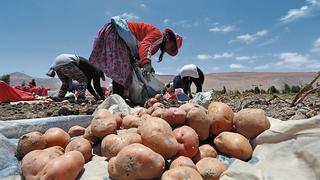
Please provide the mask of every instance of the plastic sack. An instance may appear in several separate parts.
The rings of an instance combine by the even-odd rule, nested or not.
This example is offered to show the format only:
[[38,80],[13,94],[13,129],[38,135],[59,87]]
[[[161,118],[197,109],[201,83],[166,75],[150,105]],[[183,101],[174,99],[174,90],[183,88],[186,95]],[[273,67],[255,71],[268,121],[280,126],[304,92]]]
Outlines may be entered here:
[[155,96],[157,94],[162,92],[164,88],[164,84],[153,76],[154,75],[150,75],[150,78],[148,82],[144,79],[142,73],[141,69],[137,66],[133,64],[132,78],[132,82],[129,88],[129,97],[130,99],[133,103],[138,105],[143,106],[146,100],[150,98]]

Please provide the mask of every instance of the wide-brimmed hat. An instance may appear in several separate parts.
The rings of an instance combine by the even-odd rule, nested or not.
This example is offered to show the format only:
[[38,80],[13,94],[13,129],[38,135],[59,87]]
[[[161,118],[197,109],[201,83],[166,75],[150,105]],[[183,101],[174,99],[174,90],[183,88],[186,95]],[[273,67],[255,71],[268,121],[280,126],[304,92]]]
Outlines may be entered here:
[[179,48],[181,48],[183,39],[179,34],[175,33],[174,32],[174,31],[168,28],[166,28],[165,31],[165,33],[172,33],[175,37],[176,48],[177,47],[175,50],[171,51],[167,51],[168,54],[172,56],[175,56],[178,52]]

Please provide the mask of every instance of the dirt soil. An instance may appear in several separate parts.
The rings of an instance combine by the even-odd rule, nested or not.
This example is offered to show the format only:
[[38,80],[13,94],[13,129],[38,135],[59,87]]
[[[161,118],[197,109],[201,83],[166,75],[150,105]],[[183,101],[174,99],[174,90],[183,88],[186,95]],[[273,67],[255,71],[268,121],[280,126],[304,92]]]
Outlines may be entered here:
[[[220,101],[227,104],[236,112],[244,108],[259,108],[265,110],[267,114],[267,116],[283,120],[310,118],[320,113],[320,98],[318,94],[311,94],[301,103],[291,108],[289,102],[293,101],[295,94],[288,95],[278,94],[279,98],[274,98],[273,95],[263,94],[244,93],[242,94],[215,94],[213,98],[214,101]],[[89,98],[88,102],[81,104],[71,103],[67,101],[61,102],[40,101],[31,103],[25,102],[12,104],[8,103],[0,103],[0,120],[10,120],[27,119],[49,117],[67,115],[91,115],[95,109],[102,101],[95,101]]]

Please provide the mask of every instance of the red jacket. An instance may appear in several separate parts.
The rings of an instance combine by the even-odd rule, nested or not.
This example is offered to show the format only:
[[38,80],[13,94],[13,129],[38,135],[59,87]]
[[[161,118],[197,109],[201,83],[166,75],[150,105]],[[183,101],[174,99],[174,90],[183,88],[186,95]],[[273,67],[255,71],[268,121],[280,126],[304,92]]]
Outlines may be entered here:
[[160,47],[162,40],[162,33],[159,29],[152,25],[141,22],[128,22],[128,25],[130,30],[134,35],[138,41],[139,54],[140,60],[140,65],[142,66],[146,63],[151,62],[151,56],[155,54],[160,48]]

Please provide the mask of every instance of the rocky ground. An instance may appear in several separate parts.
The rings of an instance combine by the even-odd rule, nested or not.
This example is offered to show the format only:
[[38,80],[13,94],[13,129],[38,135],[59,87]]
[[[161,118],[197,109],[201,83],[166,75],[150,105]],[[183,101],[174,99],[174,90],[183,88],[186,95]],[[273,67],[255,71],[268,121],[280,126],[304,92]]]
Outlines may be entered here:
[[[280,94],[275,97],[269,94],[255,94],[251,93],[235,94],[217,94],[217,92],[212,100],[223,102],[227,104],[236,112],[244,108],[260,108],[266,111],[267,116],[283,120],[308,118],[317,115],[320,111],[320,96],[317,94],[311,94],[306,97],[303,102],[291,108],[289,103],[294,99],[295,94],[285,94],[287,95]],[[92,114],[95,109],[102,101],[95,101],[89,98],[88,102],[81,104],[71,103],[67,101],[63,102],[54,102],[43,100],[45,101],[35,102],[30,104],[25,102],[13,104],[7,103],[0,103],[0,120],[11,120],[26,119],[47,117],[67,115],[81,115]]]

